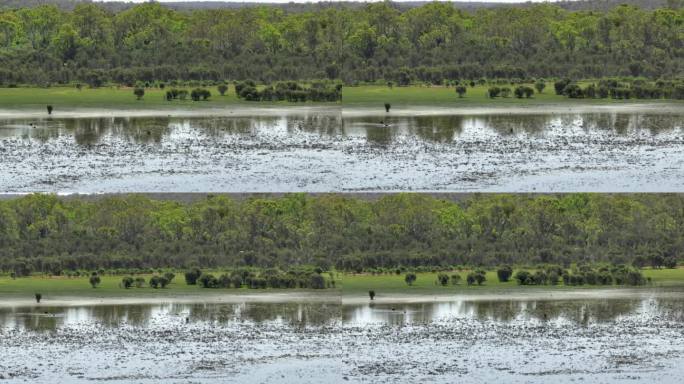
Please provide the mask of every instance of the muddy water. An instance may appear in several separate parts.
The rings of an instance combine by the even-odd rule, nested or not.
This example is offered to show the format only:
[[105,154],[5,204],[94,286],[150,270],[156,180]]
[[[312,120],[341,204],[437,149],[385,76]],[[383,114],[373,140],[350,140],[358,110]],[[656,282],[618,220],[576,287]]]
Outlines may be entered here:
[[26,118],[12,117],[0,118],[0,192],[56,192],[60,193],[137,192],[217,192],[452,191],[564,192],[577,191],[651,192],[684,191],[684,113],[676,110],[631,112],[621,109],[617,112],[604,111],[555,113],[540,111],[515,114],[496,112],[467,115],[433,114],[403,114],[343,113],[330,110],[260,115],[188,117]]
[[124,305],[80,307],[52,307],[47,304],[30,307],[8,307],[0,309],[0,372],[8,382],[81,382],[96,381],[119,382],[185,382],[189,380],[245,383],[426,382],[590,382],[613,383],[629,381],[676,383],[684,376],[684,291],[663,292],[653,290],[627,298],[568,300],[473,300],[392,302],[353,304],[342,302],[321,302]]

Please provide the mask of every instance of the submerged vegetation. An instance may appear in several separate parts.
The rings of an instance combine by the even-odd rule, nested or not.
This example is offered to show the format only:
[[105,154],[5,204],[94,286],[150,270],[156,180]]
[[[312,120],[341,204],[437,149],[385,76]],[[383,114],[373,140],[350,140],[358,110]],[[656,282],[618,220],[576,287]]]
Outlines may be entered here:
[[[572,194],[554,195],[476,195],[456,201],[443,200],[420,194],[397,194],[369,200],[339,195],[308,196],[296,194],[279,197],[236,200],[223,196],[210,196],[194,203],[154,200],[141,196],[104,197],[96,200],[64,199],[56,196],[36,194],[0,202],[0,270],[22,277],[35,272],[60,276],[75,270],[167,268],[257,267],[289,270],[297,266],[316,266],[324,270],[363,272],[396,271],[415,272],[450,269],[458,265],[480,266],[557,264],[566,268],[574,263],[612,263],[659,268],[676,266],[681,259],[684,240],[681,229],[684,224],[684,196],[661,194],[635,195]],[[186,276],[186,281],[197,280],[199,276]]]

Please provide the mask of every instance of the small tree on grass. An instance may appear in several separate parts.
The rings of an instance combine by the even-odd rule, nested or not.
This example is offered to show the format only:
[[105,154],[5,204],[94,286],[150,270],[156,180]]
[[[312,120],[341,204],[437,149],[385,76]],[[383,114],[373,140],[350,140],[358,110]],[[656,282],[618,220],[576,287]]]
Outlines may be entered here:
[[47,107],[47,111],[49,115],[51,115],[53,111],[53,107],[52,105],[48,105]]
[[535,89],[536,89],[538,93],[542,93],[545,88],[546,85],[544,81],[542,80],[538,80],[535,84]]
[[40,293],[35,293],[35,299],[37,303],[41,303],[40,302],[42,298],[42,294]]
[[139,87],[134,89],[134,94],[137,98],[137,100],[141,100],[145,94],[145,92],[144,88],[141,88]]
[[468,285],[472,285],[474,284],[476,280],[475,278],[475,274],[476,273],[472,272],[467,275],[466,280]]
[[369,290],[368,295],[369,293],[370,300],[374,300],[374,298],[376,295],[375,291],[373,290]]
[[440,285],[445,286],[447,286],[449,282],[449,277],[447,274],[441,273],[439,275],[438,273],[437,279]]
[[478,285],[482,285],[486,280],[486,271],[482,270],[476,270],[475,273],[475,280]]
[[390,103],[386,103],[385,102],[384,107],[387,113],[389,113],[391,108],[391,104]]
[[413,284],[417,279],[417,277],[415,273],[410,272],[405,275],[405,282],[410,286],[414,285]]
[[513,273],[513,271],[511,267],[507,265],[503,266],[501,266],[497,271],[497,276],[500,282],[508,282],[510,279]]
[[461,280],[461,276],[458,274],[452,274],[451,278],[450,279],[452,284],[455,285],[459,284],[460,280]]
[[175,274],[171,272],[167,272],[163,275],[168,281],[168,283],[171,283],[175,277]]
[[224,96],[225,94],[228,90],[228,86],[224,84],[222,84],[218,86],[218,90],[221,96]]
[[124,277],[122,280],[122,284],[123,288],[128,289],[132,287],[134,283],[134,279],[131,277]]
[[89,281],[89,282],[92,287],[92,288],[96,288],[101,282],[101,278],[100,277],[97,273],[94,273],[90,276]]
[[187,285],[196,285],[198,280],[202,274],[202,273],[197,267],[185,272],[185,280]]
[[467,91],[467,87],[463,85],[457,85],[455,89],[457,94],[459,95],[459,98],[461,98],[465,95]]
[[155,289],[159,288],[160,284],[161,284],[159,276],[152,276],[149,281],[150,288],[151,287]]
[[218,281],[213,275],[209,274],[204,274],[202,275],[201,275],[198,281],[203,288],[214,288],[218,287]]
[[136,278],[134,283],[135,287],[140,288],[144,287],[144,286],[146,282],[144,278],[142,277],[138,277]]

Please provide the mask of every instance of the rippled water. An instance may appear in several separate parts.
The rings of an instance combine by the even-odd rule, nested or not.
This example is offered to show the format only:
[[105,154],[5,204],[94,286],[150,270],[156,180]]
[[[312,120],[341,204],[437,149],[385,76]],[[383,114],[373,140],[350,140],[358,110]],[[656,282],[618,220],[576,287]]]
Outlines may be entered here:
[[398,116],[377,114],[346,115],[332,111],[258,116],[88,118],[50,119],[41,118],[0,120],[0,192],[265,192],[416,191],[581,191],[650,192],[684,191],[684,113],[578,113]]
[[378,303],[314,302],[211,304],[177,304],[56,307],[43,306],[0,308],[0,374],[11,382],[82,382],[100,380],[111,382],[186,382],[190,380],[246,383],[393,382],[458,382],[475,383],[499,381],[543,383],[552,382],[591,382],[614,383],[636,380],[643,382],[679,383],[684,374],[684,291],[645,290],[631,298],[552,300],[462,299],[431,302],[384,302]]

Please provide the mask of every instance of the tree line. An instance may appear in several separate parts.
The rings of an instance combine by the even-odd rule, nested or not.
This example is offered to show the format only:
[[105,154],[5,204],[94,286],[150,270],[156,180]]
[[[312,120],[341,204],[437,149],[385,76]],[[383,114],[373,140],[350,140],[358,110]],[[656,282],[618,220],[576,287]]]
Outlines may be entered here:
[[548,195],[475,195],[455,202],[418,194],[396,194],[370,200],[333,194],[315,197],[299,194],[280,197],[236,200],[220,195],[189,203],[155,200],[139,195],[107,197],[91,201],[36,194],[0,202],[0,270],[20,276],[36,273],[57,274],[78,270],[118,269],[251,267],[291,269],[297,265],[356,272],[405,270],[416,271],[451,270],[454,266],[491,267],[503,264],[518,265],[556,264],[566,267],[575,263],[592,264],[602,262],[659,267],[678,265],[684,246],[684,195],[665,194],[629,195],[576,194]]
[[684,74],[684,9],[676,2],[652,10],[626,5],[613,6],[606,10],[572,11],[553,4],[509,7],[505,6],[464,11],[449,3],[433,2],[417,7],[403,7],[390,1],[345,7],[311,7],[293,11],[273,6],[177,11],[155,1],[115,10],[94,3],[84,2],[64,10],[52,5],[0,10],[0,83],[6,86],[25,84],[47,85],[83,82],[95,87],[109,82],[133,86],[139,81],[147,82],[180,80],[202,82],[253,79],[262,83],[284,80],[340,79],[346,84],[381,81],[442,83],[446,80],[490,78],[599,78],[609,76],[658,77],[673,78]]

